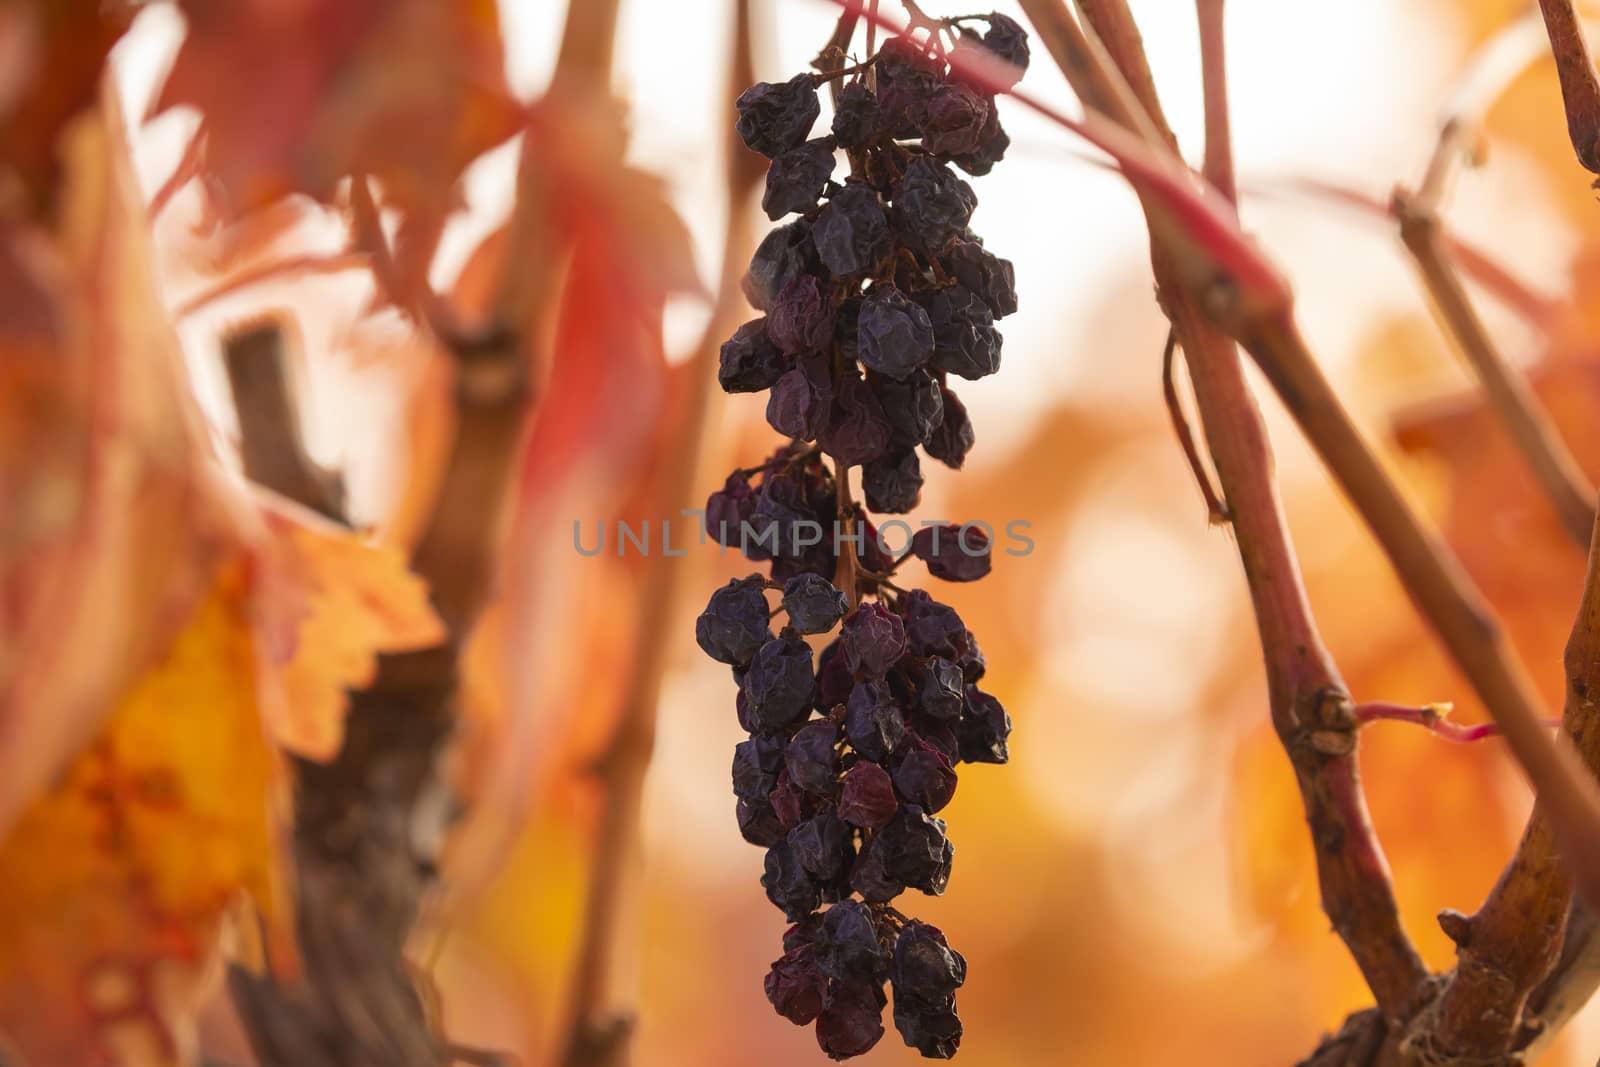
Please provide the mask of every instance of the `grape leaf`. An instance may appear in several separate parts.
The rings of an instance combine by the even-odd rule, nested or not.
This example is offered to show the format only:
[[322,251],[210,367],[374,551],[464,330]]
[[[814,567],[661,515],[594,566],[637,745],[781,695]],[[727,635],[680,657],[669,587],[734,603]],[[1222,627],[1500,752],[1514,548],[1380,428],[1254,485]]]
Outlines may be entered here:
[[216,584],[160,663],[134,685],[55,787],[35,799],[0,846],[0,1025],[29,1067],[166,1067],[193,1062],[193,1015],[225,912],[246,892],[270,920],[282,917],[273,887],[280,881],[272,804],[281,771],[262,729],[254,694],[259,652],[254,639],[248,569],[237,563],[220,570]]
[[374,680],[378,652],[404,652],[442,643],[446,631],[430,606],[425,583],[407,570],[404,556],[393,547],[379,545],[282,503],[265,512],[270,536],[262,554],[264,626],[271,661],[264,713],[275,740],[298,755],[313,759],[330,759],[339,749],[348,690],[364,688]]
[[524,114],[505,86],[497,8],[493,0],[440,5],[432,0],[257,0],[225,5],[182,0],[190,27],[154,109],[191,104],[201,112],[205,135],[205,164],[238,215],[297,191],[333,204],[341,180],[360,173],[376,178],[386,201],[401,211],[407,231],[431,236],[405,242],[401,274],[420,278],[431,258],[441,221],[455,207],[454,185],[468,163],[518,130]]
[[217,563],[239,548],[239,521],[204,445],[204,432],[182,379],[181,356],[154,277],[143,206],[128,161],[121,127],[108,94],[103,106],[69,125],[61,137],[65,167],[57,228],[50,232],[22,223],[0,225],[0,500],[0,720],[0,836],[25,801],[92,735],[102,714],[172,638],[210,582]]

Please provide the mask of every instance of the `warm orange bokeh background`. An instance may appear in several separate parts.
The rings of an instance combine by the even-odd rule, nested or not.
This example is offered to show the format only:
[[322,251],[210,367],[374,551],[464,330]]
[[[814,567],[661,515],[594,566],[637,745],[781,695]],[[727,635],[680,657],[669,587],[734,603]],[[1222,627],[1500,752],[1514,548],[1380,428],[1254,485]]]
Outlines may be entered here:
[[[989,683],[1016,719],[1011,766],[967,768],[948,817],[958,856],[948,895],[906,909],[943,927],[971,965],[960,999],[968,1065],[1289,1064],[1370,997],[1318,907],[1310,851],[1288,768],[1266,726],[1263,678],[1236,557],[1226,530],[1211,529],[1170,433],[1156,380],[1162,338],[1132,200],[1113,179],[1069,158],[1067,135],[1019,115],[1017,149],[979,190],[976,226],[994,249],[1017,260],[1023,301],[1000,378],[971,389],[979,444],[964,472],[931,478],[920,517],[1031,522],[1034,553],[1000,560],[989,580],[949,592],[989,655]],[[543,416],[593,434],[594,452],[549,465],[537,512],[525,515],[509,577],[512,607],[492,618],[475,653],[477,710],[468,755],[481,805],[428,954],[458,1037],[544,1062],[558,1038],[593,841],[596,796],[584,768],[608,729],[641,641],[668,645],[656,758],[647,785],[636,929],[630,931],[614,998],[638,1007],[637,1064],[816,1064],[814,1038],[773,1015],[760,988],[784,925],[760,892],[761,853],[739,840],[726,775],[738,733],[727,674],[695,650],[691,622],[708,590],[749,567],[703,548],[677,559],[583,559],[571,550],[573,520],[662,518],[637,504],[676,464],[635,422],[665,402],[650,375],[610,382],[604,406]],[[1289,177],[1321,177],[1383,198],[1394,181],[1413,179],[1431,147],[1434,115],[1473,51],[1526,6],[1508,1],[1374,0],[1318,14],[1240,0],[1229,5],[1247,222],[1296,280],[1309,333],[1355,410],[1498,605],[1553,706],[1583,561],[1485,416],[1381,221],[1278,195]],[[1364,777],[1409,927],[1433,967],[1452,962],[1434,913],[1475,907],[1507,857],[1529,799],[1495,741],[1455,747],[1398,724],[1364,734]],[[1321,627],[1358,699],[1453,701],[1462,720],[1482,718],[1379,556],[1273,404],[1267,403],[1292,523]],[[1489,113],[1486,170],[1465,176],[1451,222],[1565,304],[1600,296],[1596,204],[1567,144],[1548,62],[1517,79]],[[640,61],[663,18],[653,5],[625,5],[617,83],[634,105],[638,160],[665,173],[708,279],[717,276],[722,219],[715,189],[727,115],[717,89],[729,4],[683,4],[667,63]],[[427,374],[393,320],[355,322],[364,301],[318,280],[282,286],[271,299],[299,311],[315,445],[344,464],[357,500],[379,514],[405,461],[392,445],[401,390]],[[1572,443],[1599,476],[1600,325],[1571,314],[1541,334],[1478,293],[1497,335],[1533,372]],[[1162,86],[1191,151],[1198,108],[1190,4],[1141,2]],[[728,468],[753,462],[771,446],[757,401],[717,397],[696,491],[680,505],[697,508]],[[819,47],[832,13],[816,0],[772,4],[757,74],[787,77]],[[505,12],[514,83],[534,88],[561,12]],[[681,594],[662,633],[636,632],[647,567],[681,568]],[[691,303],[668,307],[671,358],[683,356],[705,315]],[[186,321],[190,340],[257,309],[260,291]],[[187,281],[180,203],[162,236],[175,292]],[[157,124],[141,141],[141,169],[159,175],[174,136]],[[1596,1028],[1579,1024],[1550,1062],[1592,1062]],[[1025,87],[1068,99],[1039,48]],[[870,1060],[915,1063],[891,1030]],[[135,95],[144,54],[120,56]],[[680,87],[660,72],[704,65]],[[1353,120],[1306,119],[1339,113],[1346,92]],[[147,27],[140,46],[158,52],[160,32]]]

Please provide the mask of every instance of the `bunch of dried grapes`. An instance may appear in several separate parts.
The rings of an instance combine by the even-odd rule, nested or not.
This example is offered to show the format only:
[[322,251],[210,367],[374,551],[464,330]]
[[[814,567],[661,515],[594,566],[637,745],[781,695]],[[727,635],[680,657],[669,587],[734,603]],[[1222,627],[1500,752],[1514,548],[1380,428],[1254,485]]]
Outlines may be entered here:
[[[920,23],[920,34],[887,39],[875,56],[848,70],[754,85],[738,99],[738,132],[748,147],[772,159],[762,205],[773,220],[798,214],[764,238],[744,280],[744,292],[764,316],[742,325],[722,349],[719,380],[729,393],[767,392],[767,421],[789,440],[760,466],[735,472],[707,503],[707,527],[719,541],[771,566],[771,576],[751,575],[716,591],[697,623],[697,641],[708,655],[734,668],[739,722],[751,735],[734,751],[733,778],[739,828],[747,840],[767,849],[762,885],[792,924],[765,984],[776,1011],[798,1025],[813,1023],[821,1049],[837,1060],[864,1053],[883,1035],[884,981],[894,988],[894,1023],[907,1044],[937,1059],[954,1056],[963,1033],[954,1000],[967,966],[939,929],[906,917],[890,904],[908,887],[940,895],[949,881],[954,851],[938,813],[955,794],[958,763],[1006,763],[1010,719],[1000,702],[979,688],[986,661],[956,610],[891,580],[900,561],[914,555],[939,579],[970,582],[989,572],[991,543],[981,526],[924,525],[899,560],[888,556],[867,513],[850,497],[850,468],[859,466],[867,510],[900,515],[918,506],[922,482],[919,453],[959,469],[975,439],[966,411],[948,384],[952,376],[975,381],[998,370],[1002,342],[994,320],[1017,309],[1011,263],[992,255],[968,227],[977,198],[952,168],[986,174],[1008,147],[993,94],[963,78],[957,52],[983,48],[1021,72],[1028,60],[1027,35],[1013,19],[995,15]],[[813,138],[820,84],[842,78],[829,134]],[[816,660],[807,638],[834,632]],[[834,179],[842,152],[850,173]]]

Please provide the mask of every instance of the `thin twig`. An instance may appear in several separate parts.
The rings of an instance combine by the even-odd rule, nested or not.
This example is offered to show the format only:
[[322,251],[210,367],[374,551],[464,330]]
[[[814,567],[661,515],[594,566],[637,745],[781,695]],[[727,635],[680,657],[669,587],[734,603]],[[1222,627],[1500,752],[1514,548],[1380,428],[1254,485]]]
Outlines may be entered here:
[[[629,868],[638,862],[643,784],[654,749],[661,683],[672,644],[660,638],[670,627],[680,595],[681,567],[661,566],[647,569],[638,602],[638,653],[613,730],[592,764],[600,802],[595,855],[588,881],[561,1061],[563,1067],[613,1067],[626,1061],[634,1021],[628,1012],[615,1010],[608,1001],[621,938],[627,927]],[[665,446],[675,461],[655,484],[656,514],[670,514],[693,489],[708,428],[716,423],[708,414],[719,343],[744,308],[738,280],[755,243],[747,205],[763,174],[762,160],[732,137],[726,146],[726,203],[728,214],[717,303],[693,357],[679,372],[686,400]],[[728,65],[728,100],[755,79],[750,0],[734,0],[735,23]]]
[[340,476],[317,466],[304,446],[298,407],[290,386],[283,326],[271,321],[232,334],[223,341],[223,359],[239,424],[240,456],[246,477],[332,520],[343,521],[344,493]]
[[[1449,703],[1438,703],[1419,706],[1402,705],[1380,702],[1355,704],[1354,711],[1357,721],[1363,725],[1381,721],[1392,721],[1416,724],[1424,727],[1445,740],[1458,743],[1469,743],[1492,737],[1502,736],[1500,728],[1494,723],[1466,725],[1453,722],[1448,717],[1452,707]],[[1560,729],[1561,721],[1552,719],[1544,722],[1549,729]]]
[[1570,140],[1579,162],[1592,173],[1600,174],[1600,81],[1572,0],[1539,0],[1556,65],[1564,103]]
[[1169,329],[1162,360],[1162,380],[1164,400],[1177,438],[1193,477],[1201,492],[1207,508],[1209,523],[1214,526],[1229,522],[1229,511],[1217,490],[1213,487],[1211,477],[1202,461],[1177,391],[1175,379],[1175,355],[1178,347],[1176,331]]
[[1402,240],[1414,258],[1422,278],[1444,322],[1483,385],[1490,405],[1504,426],[1553,508],[1563,527],[1580,547],[1588,544],[1595,513],[1595,490],[1524,376],[1514,370],[1495,346],[1440,242],[1438,222],[1433,206],[1443,168],[1429,167],[1433,178],[1416,197],[1397,189],[1394,199]]
[[[1272,475],[1273,461],[1260,412],[1244,380],[1240,358],[1232,342],[1211,326],[1187,289],[1176,282],[1172,261],[1158,242],[1151,250],[1160,296],[1186,353],[1203,424],[1225,496],[1255,611],[1267,672],[1273,724],[1293,763],[1312,834],[1324,907],[1390,1018],[1402,1018],[1413,1009],[1427,975],[1424,966],[1401,925],[1386,862],[1366,810],[1344,685],[1313,621]],[[1024,7],[1053,57],[1083,100],[1157,145],[1175,143],[1162,116],[1145,60],[1126,12],[1103,5],[1098,26],[1120,44],[1117,59],[1135,73],[1125,82],[1058,0],[1024,0]],[[1146,97],[1136,98],[1127,82],[1146,86]]]
[[[1440,240],[1445,250],[1462,274],[1536,330],[1547,330],[1562,306],[1560,302],[1536,290],[1486,250],[1451,233],[1440,220]],[[1382,220],[1387,226],[1395,220],[1395,205],[1392,197],[1387,199],[1361,190],[1320,178],[1301,177],[1274,184],[1254,187],[1254,192],[1276,192],[1284,190],[1352,210],[1374,221]]]
[[1237,205],[1238,196],[1231,142],[1231,136],[1226,67],[1224,0],[1196,0],[1205,106],[1205,153],[1203,165],[1203,175],[1228,201]]

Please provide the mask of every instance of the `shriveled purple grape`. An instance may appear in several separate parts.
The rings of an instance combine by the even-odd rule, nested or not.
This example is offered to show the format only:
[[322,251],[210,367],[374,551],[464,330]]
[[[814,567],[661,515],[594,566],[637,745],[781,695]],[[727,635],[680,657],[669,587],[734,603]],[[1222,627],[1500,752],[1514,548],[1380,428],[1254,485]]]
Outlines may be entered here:
[[957,660],[966,681],[971,684],[980,680],[986,672],[986,661],[974,634],[968,629],[965,639],[965,648]]
[[781,738],[770,735],[757,735],[736,745],[732,769],[733,788],[736,796],[745,800],[765,799],[776,786],[778,773],[784,766],[785,743]]
[[850,886],[865,901],[872,903],[888,903],[905,891],[905,884],[890,877],[884,870],[881,851],[875,838],[861,849],[850,877]]
[[1013,68],[1016,79],[1000,87],[1008,89],[1015,85],[1029,66],[1030,52],[1027,32],[1017,21],[1003,14],[991,13],[988,17],[990,26],[983,36],[983,44],[990,52]]
[[901,618],[876,601],[864,601],[845,623],[841,635],[846,661],[858,676],[882,678],[904,653],[907,647],[904,624]]
[[779,1015],[798,1025],[810,1024],[821,1013],[827,989],[827,980],[817,963],[815,949],[808,944],[786,952],[784,956],[772,963],[764,982],[764,988],[767,998]]
[[908,591],[901,607],[909,647],[916,656],[940,656],[952,659],[958,657],[965,646],[966,626],[955,609],[936,600],[924,590],[914,589]]
[[963,956],[949,946],[946,937],[939,928],[913,919],[903,926],[894,947],[889,975],[897,1002],[904,1000],[922,1008],[945,1004],[966,981],[967,965]]
[[974,685],[967,685],[966,690],[966,704],[955,728],[962,760],[972,763],[1005,764],[1009,759],[1008,740],[1012,727],[1011,719],[999,700]]
[[835,142],[831,136],[810,140],[777,156],[769,167],[761,206],[769,219],[776,220],[787,214],[807,212],[817,204],[835,167]]
[[779,773],[777,786],[768,798],[784,834],[790,832],[811,814],[810,798],[800,786],[791,780],[786,767]]
[[894,786],[899,796],[931,813],[939,811],[949,803],[956,791],[958,777],[949,760],[944,754],[915,734],[910,734],[898,755],[893,775]]
[[843,776],[838,806],[839,815],[848,822],[864,829],[876,829],[886,824],[898,808],[898,802],[891,777],[884,767],[864,759],[855,763]]
[[960,469],[975,442],[975,434],[965,406],[951,390],[941,386],[942,419],[924,443],[924,451],[931,457],[954,469]]
[[987,305],[996,319],[1017,311],[1014,268],[1010,261],[993,255],[976,241],[957,240],[940,252],[940,261],[946,270]]
[[849,603],[845,594],[826,579],[816,575],[801,575],[789,580],[785,585],[782,596],[782,602],[790,624],[800,633],[809,634],[825,633],[831,630],[849,610]]
[[831,1059],[840,1060],[863,1054],[876,1045],[883,1035],[882,1014],[888,1000],[879,984],[862,985],[830,982],[829,992],[824,1009],[817,1019],[815,1030],[819,1046]]
[[799,863],[817,883],[825,883],[847,875],[853,865],[855,856],[851,831],[832,807],[825,807],[815,815],[799,823],[787,836],[787,841]]
[[820,888],[801,863],[791,844],[786,840],[767,851],[761,882],[770,901],[783,912],[791,922],[798,922],[821,904]]
[[814,78],[808,74],[800,74],[783,83],[758,83],[743,92],[735,103],[739,116],[735,129],[748,148],[771,158],[796,147],[804,142],[821,111]]
[[798,922],[794,923],[785,931],[782,942],[784,953],[789,953],[800,947],[814,945],[821,930],[822,912],[814,912]]
[[931,322],[934,344],[931,360],[934,366],[968,380],[978,380],[999,370],[1002,339],[993,324],[993,317],[986,304],[964,286],[957,285],[939,290],[927,298],[924,304]]
[[741,289],[752,306],[764,311],[770,308],[785,285],[794,278],[820,268],[812,240],[812,223],[806,219],[796,219],[771,231],[762,239],[741,282]]
[[897,993],[893,1015],[895,1025],[906,1045],[919,1051],[925,1058],[950,1059],[956,1055],[963,1035],[963,1025],[956,1011],[953,997],[948,1004],[930,1008],[914,1003],[902,1004]]
[[727,478],[722,488],[714,492],[708,497],[705,508],[705,525],[707,533],[713,540],[724,546],[737,546],[740,542],[741,524],[753,514],[755,506],[755,494],[744,474],[736,471]]
[[976,148],[969,152],[951,156],[951,162],[973,176],[983,176],[988,174],[998,162],[1002,160],[1011,143],[1009,136],[999,121],[998,112],[991,101],[991,109],[989,117],[980,135]]
[[742,837],[748,842],[759,847],[769,848],[785,840],[786,832],[772,804],[765,797],[753,800],[738,800],[736,808],[736,819]]
[[829,199],[812,226],[812,239],[820,260],[833,275],[841,277],[857,275],[869,270],[887,255],[891,245],[888,217],[876,192],[860,182],[849,182]]
[[767,316],[767,332],[770,340],[783,352],[796,355],[817,352],[824,348],[833,335],[833,303],[826,286],[812,275],[799,275],[789,281],[779,293]]
[[842,705],[848,700],[854,680],[844,656],[842,645],[836,638],[826,646],[818,657],[817,675],[819,686],[819,710],[826,712],[836,705]]
[[799,558],[824,542],[830,525],[821,521],[806,493],[806,487],[794,478],[784,475],[768,476],[757,496],[756,505],[750,523],[753,538],[758,538],[772,555],[784,558]]
[[808,792],[821,797],[832,796],[837,790],[837,761],[835,746],[839,739],[839,726],[830,720],[823,719],[809,722],[802,726],[789,741],[783,756],[783,762],[792,780]]
[[847,899],[825,911],[816,943],[816,960],[821,970],[830,977],[843,982],[879,982],[888,974],[890,962],[889,954],[880,943],[872,913],[863,903]]
[[899,138],[920,136],[922,125],[926,122],[928,103],[945,83],[943,65],[918,44],[904,37],[893,37],[883,43],[877,58],[876,71],[881,127],[892,136]]
[[977,580],[990,572],[992,560],[992,544],[988,535],[981,526],[974,524],[958,525],[942,524],[921,527],[912,538],[911,551],[927,564],[930,574],[948,581],[963,582]]
[[749,703],[751,718],[764,730],[777,730],[802,719],[809,713],[816,686],[810,647],[796,634],[786,630],[780,636],[764,644],[755,654],[744,680],[743,689]]
[[869,760],[882,763],[901,744],[906,732],[903,713],[895,703],[886,685],[880,682],[863,681],[857,683],[847,702],[845,724],[847,738],[855,752]]
[[976,151],[980,143],[993,106],[992,100],[973,88],[959,82],[951,82],[938,89],[927,101],[921,146],[929,152],[944,155],[962,155]]
[[914,674],[917,687],[917,711],[930,718],[942,722],[953,722],[959,718],[965,706],[965,680],[959,666],[949,660],[931,656]]
[[895,221],[897,229],[908,242],[928,252],[937,252],[965,229],[978,202],[969,185],[947,167],[926,157],[918,157],[908,165],[895,199]]
[[920,445],[928,439],[943,418],[943,406],[939,383],[924,369],[918,369],[902,380],[874,373],[867,376],[868,383],[878,398],[889,423],[893,443],[908,448]]
[[876,96],[863,82],[851,82],[841,90],[832,123],[831,132],[841,148],[850,150],[863,148],[878,132],[881,120]]
[[874,839],[875,846],[881,849],[883,867],[888,876],[930,895],[941,895],[948,884],[953,856],[953,847],[946,836],[944,820],[928,815],[917,805],[902,804],[896,815]]
[[859,465],[884,453],[889,447],[892,434],[888,421],[877,398],[862,378],[852,373],[837,383],[835,396],[828,422],[818,437],[818,443],[826,453],[843,466]]
[[917,454],[913,449],[907,448],[897,454],[892,452],[864,464],[862,484],[867,506],[877,513],[902,514],[915,510],[919,502],[923,479]]
[[767,320],[763,317],[748,322],[739,327],[733,336],[721,346],[718,379],[722,388],[729,393],[758,392],[770,388],[786,370],[789,362],[782,351],[770,340],[767,330]]
[[776,382],[769,394],[766,415],[768,423],[779,433],[796,439],[814,440],[820,432],[831,410],[832,388],[827,356],[810,356],[802,359]]
[[696,640],[703,651],[714,660],[738,666],[749,663],[772,637],[768,624],[769,612],[764,594],[765,581],[759,574],[734,580],[714,593],[696,623]]
[[862,299],[857,319],[857,357],[867,369],[895,378],[905,378],[928,362],[934,352],[935,338],[932,324],[926,311],[892,286],[877,286]]

